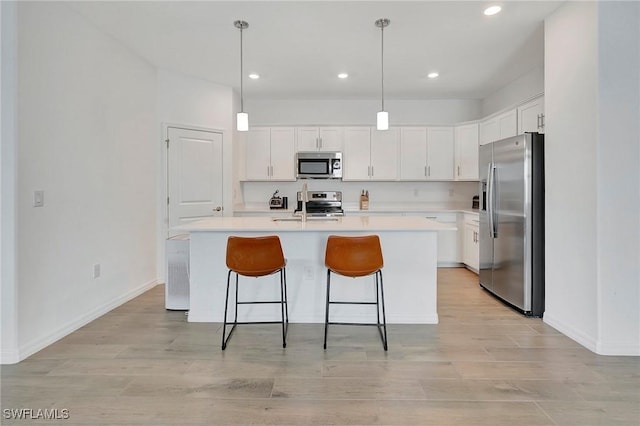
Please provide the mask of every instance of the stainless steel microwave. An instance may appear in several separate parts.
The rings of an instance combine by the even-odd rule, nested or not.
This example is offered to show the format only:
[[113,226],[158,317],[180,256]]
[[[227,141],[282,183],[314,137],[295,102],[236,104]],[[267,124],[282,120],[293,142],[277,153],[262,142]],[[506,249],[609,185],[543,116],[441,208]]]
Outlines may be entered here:
[[298,152],[296,155],[296,169],[298,178],[327,179],[342,179],[342,152]]

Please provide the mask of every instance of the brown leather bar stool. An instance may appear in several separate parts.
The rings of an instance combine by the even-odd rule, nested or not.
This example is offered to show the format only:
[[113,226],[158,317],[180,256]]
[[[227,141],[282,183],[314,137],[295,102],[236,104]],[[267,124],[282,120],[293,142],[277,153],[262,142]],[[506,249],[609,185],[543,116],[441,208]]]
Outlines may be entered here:
[[[286,348],[286,336],[288,328],[288,315],[286,281],[286,262],[278,236],[250,237],[243,237],[229,236],[226,253],[226,264],[229,269],[227,279],[227,283],[222,341],[222,351],[226,348],[228,342],[237,324],[282,324],[282,334],[283,348]],[[238,301],[238,279],[239,275],[247,277],[261,277],[280,272],[280,300],[272,301]],[[238,322],[238,305],[245,304],[281,304],[281,321]],[[230,279],[232,271],[236,274],[235,285],[235,314],[232,328],[226,337],[227,316],[229,297]]]
[[[327,241],[325,257],[325,264],[327,268],[327,284],[324,341],[324,349],[326,349],[328,324],[345,325],[377,326],[385,351],[388,350],[382,273],[383,259],[380,241],[378,235],[348,237],[331,235]],[[354,278],[375,275],[376,297],[375,302],[335,301],[330,300],[330,281],[332,272],[341,275]],[[377,323],[355,323],[329,322],[329,308],[331,304],[376,305]],[[382,309],[382,324],[380,320],[380,305]]]

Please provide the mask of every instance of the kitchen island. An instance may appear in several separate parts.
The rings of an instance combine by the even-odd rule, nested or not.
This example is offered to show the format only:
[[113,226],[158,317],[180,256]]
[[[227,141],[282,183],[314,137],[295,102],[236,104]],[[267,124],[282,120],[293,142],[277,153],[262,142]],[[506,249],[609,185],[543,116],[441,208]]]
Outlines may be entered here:
[[[190,308],[188,318],[190,322],[222,322],[224,310],[227,270],[225,263],[227,238],[232,235],[247,236],[279,235],[287,262],[287,280],[289,315],[290,322],[309,323],[323,323],[326,292],[326,269],[324,265],[325,246],[328,235],[361,235],[376,234],[380,236],[384,259],[384,283],[387,323],[438,323],[437,304],[437,232],[450,231],[455,228],[421,217],[393,216],[347,216],[326,219],[309,218],[306,223],[292,218],[246,217],[224,217],[201,220],[175,228],[176,231],[190,233]],[[332,279],[332,300],[374,300],[375,292],[372,277],[353,279],[334,275]],[[277,275],[257,279],[240,277],[239,300],[276,300],[280,297]],[[353,321],[366,322],[376,318],[371,306],[336,306],[331,312],[332,320],[349,322]],[[278,320],[280,307],[272,305],[246,305],[240,307],[238,321]]]

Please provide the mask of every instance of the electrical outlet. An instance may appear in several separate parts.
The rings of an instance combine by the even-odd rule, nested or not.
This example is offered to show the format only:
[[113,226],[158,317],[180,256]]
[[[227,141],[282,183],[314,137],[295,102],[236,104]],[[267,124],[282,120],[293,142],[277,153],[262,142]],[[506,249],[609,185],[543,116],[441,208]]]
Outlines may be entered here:
[[93,278],[96,279],[100,277],[101,273],[101,265],[99,264],[94,264],[93,267]]
[[34,191],[34,196],[33,207],[43,207],[44,205],[44,191],[42,190],[38,190]]
[[305,266],[304,269],[304,280],[313,280],[314,278],[313,266]]

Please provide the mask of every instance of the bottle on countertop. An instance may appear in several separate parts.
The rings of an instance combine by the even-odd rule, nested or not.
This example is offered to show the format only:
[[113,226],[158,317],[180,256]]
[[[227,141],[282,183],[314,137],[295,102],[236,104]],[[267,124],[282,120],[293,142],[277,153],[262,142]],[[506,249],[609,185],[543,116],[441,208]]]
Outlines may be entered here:
[[361,195],[360,196],[360,209],[363,210],[368,210],[369,206],[369,198],[368,189],[366,192],[363,188]]

